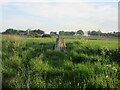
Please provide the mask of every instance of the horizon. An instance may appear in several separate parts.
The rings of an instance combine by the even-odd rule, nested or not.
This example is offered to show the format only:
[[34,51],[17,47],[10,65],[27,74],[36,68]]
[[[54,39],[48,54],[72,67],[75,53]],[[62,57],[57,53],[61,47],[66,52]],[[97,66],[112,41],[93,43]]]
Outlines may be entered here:
[[[54,31],[50,31],[49,33],[46,33],[46,31],[39,28],[35,29],[31,29],[29,28],[25,30],[26,29],[20,29],[18,30],[14,28],[7,28],[10,29],[11,29],[19,31],[21,30],[22,31],[27,31],[29,29],[31,30],[29,31],[40,30],[45,32],[45,34],[50,34],[50,32],[56,32],[58,34],[59,34],[60,31],[69,32],[75,32],[75,33],[79,30],[66,30],[68,31],[64,30],[62,30],[56,31],[58,32]],[[86,31],[81,29],[79,29],[83,31],[85,35],[90,31]],[[107,33],[120,32],[118,31],[108,32],[104,32],[100,31],[103,33]],[[92,31],[96,31],[96,32],[100,30],[90,30]],[[5,32],[7,29],[5,31],[0,32],[1,33]]]
[[58,32],[63,30],[64,31],[76,31],[82,29],[80,30],[87,31],[91,31],[95,30],[96,31],[100,30],[100,31],[105,33],[108,32],[118,32],[118,3],[116,2],[72,2],[74,3],[68,2],[38,2],[40,3],[34,2],[11,2],[3,5],[2,12],[3,17],[2,22],[2,32],[9,28],[24,30],[26,30],[29,28],[33,30],[34,29],[39,29],[43,30],[47,33],[50,33],[51,31]]

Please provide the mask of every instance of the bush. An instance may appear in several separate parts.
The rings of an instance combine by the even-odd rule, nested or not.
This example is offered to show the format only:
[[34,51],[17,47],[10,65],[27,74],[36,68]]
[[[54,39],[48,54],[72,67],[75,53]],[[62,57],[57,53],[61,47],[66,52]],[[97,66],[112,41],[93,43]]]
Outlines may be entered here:
[[43,34],[42,37],[45,38],[43,37],[47,37],[51,38],[51,35],[47,34]]

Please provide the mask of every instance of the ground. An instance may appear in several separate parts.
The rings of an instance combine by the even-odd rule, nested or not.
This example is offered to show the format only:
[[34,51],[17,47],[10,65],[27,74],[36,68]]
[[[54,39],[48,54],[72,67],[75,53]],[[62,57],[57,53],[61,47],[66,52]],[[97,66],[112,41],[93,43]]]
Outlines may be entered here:
[[6,35],[8,36],[3,36],[2,41],[2,62],[3,84],[3,88],[62,88],[94,88],[120,88],[120,64],[119,57],[120,53],[118,47],[118,40],[112,39],[94,38],[96,39],[90,38],[65,38],[66,46],[67,46],[65,50],[63,51],[57,51],[53,50],[53,45],[54,47],[56,38],[30,38],[14,36],[10,36]]

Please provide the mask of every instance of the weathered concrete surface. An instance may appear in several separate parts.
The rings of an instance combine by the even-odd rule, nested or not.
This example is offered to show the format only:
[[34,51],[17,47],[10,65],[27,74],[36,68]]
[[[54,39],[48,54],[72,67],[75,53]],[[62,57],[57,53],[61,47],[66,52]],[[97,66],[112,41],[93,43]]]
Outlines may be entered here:
[[63,38],[58,38],[56,39],[55,50],[63,50],[67,47],[66,46],[65,42]]

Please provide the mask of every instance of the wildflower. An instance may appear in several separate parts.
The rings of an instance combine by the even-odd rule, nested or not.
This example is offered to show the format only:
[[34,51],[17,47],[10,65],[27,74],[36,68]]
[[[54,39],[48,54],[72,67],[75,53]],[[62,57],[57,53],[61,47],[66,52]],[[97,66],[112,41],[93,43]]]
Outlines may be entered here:
[[111,67],[111,64],[105,66],[110,67]]
[[113,70],[116,72],[117,72],[117,70],[114,66],[112,69]]
[[108,78],[108,75],[105,77]]

